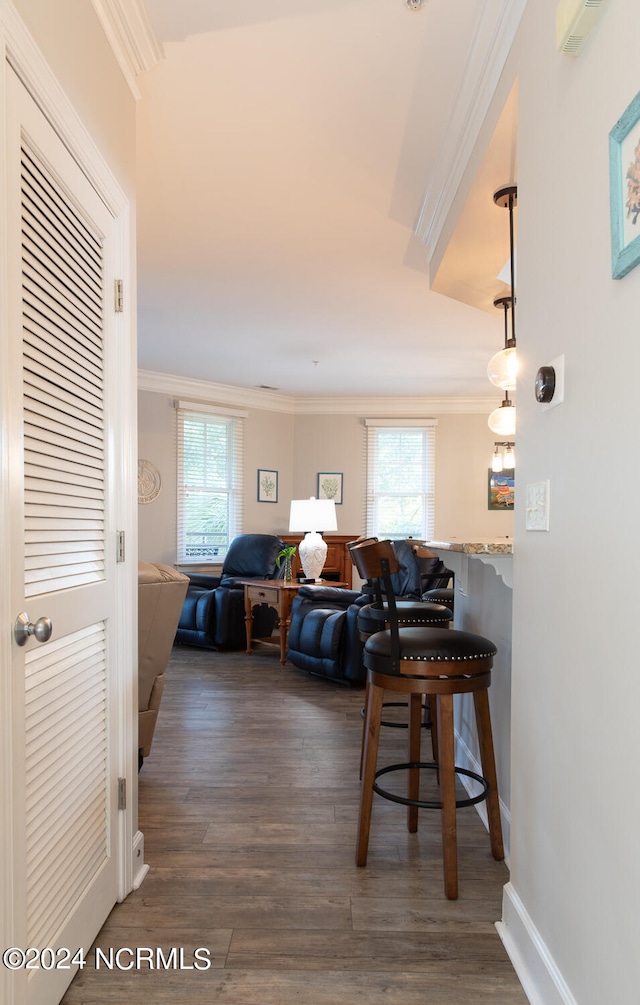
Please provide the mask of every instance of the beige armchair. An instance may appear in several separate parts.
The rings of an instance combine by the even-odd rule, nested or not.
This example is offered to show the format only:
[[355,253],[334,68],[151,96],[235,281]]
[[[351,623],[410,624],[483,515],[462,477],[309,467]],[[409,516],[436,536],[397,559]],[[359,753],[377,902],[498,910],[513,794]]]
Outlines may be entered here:
[[164,686],[165,670],[169,660],[180,615],[190,578],[165,565],[139,562],[138,571],[138,696],[139,706],[138,729],[139,764],[149,755]]

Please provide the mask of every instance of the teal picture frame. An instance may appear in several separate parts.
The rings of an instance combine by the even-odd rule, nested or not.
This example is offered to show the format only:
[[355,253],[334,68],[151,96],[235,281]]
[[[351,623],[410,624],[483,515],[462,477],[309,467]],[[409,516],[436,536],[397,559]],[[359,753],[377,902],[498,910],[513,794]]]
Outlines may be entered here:
[[640,262],[640,93],[639,91],[609,133],[610,203],[612,274],[613,279],[621,279]]

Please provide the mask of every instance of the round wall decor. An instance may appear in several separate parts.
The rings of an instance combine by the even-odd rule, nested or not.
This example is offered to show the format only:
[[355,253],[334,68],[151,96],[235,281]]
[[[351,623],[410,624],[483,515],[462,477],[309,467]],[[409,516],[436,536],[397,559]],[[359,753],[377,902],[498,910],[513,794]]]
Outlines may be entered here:
[[158,470],[153,463],[145,459],[139,459],[138,464],[138,504],[146,504],[155,500],[159,494],[161,489],[161,478]]

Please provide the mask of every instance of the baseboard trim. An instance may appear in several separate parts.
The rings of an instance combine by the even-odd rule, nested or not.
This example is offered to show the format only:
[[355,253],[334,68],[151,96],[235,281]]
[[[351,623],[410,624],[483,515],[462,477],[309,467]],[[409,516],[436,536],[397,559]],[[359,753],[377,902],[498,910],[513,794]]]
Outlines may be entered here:
[[502,922],[496,923],[496,928],[518,977],[531,1005],[578,1005],[513,885],[509,882],[504,886]]

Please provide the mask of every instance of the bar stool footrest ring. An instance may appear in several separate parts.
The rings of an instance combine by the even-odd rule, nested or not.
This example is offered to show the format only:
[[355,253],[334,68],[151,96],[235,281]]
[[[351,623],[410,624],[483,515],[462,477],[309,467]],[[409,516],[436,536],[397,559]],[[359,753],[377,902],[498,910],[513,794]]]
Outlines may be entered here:
[[[392,728],[408,729],[408,723],[391,721],[382,719],[379,725]],[[408,708],[408,702],[383,702],[383,707],[399,707]],[[431,729],[431,721],[425,721],[421,723],[421,729]],[[360,716],[363,720],[365,715],[365,710],[363,707],[360,711]]]
[[[442,801],[415,800],[395,794],[379,786],[375,780],[384,774],[401,770],[416,769],[425,769],[438,770],[440,766],[435,762],[409,762],[389,765],[377,770],[374,777],[373,791],[382,797],[391,801],[405,805],[429,809],[442,809]],[[454,766],[454,770],[457,775],[463,775],[477,781],[482,787],[482,791],[477,795],[456,801],[456,807],[460,808],[475,805],[487,799],[489,792],[489,784],[483,776],[462,767]]]

